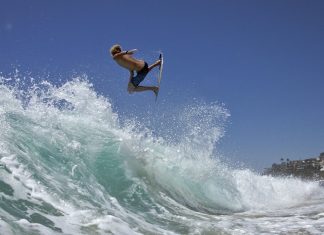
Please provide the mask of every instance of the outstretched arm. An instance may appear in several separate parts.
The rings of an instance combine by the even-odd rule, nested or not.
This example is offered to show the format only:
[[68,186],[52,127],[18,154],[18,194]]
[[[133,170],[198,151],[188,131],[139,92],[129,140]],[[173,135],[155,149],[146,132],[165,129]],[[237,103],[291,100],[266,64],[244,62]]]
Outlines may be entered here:
[[114,59],[120,56],[128,54],[134,54],[137,50],[138,49],[133,49],[131,50],[123,51],[114,55],[113,57]]
[[128,55],[129,54],[133,54],[138,51],[136,50],[138,49],[134,49],[126,51]]

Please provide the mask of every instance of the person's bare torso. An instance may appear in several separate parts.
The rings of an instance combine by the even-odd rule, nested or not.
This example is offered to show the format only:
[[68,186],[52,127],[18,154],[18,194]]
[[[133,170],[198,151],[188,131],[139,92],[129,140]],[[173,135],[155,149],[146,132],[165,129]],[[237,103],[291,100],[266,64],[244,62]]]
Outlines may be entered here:
[[144,67],[145,63],[143,60],[139,60],[135,59],[130,55],[126,54],[127,55],[118,56],[120,57],[115,58],[115,61],[121,66],[131,71],[135,71],[134,70],[138,72],[139,71]]

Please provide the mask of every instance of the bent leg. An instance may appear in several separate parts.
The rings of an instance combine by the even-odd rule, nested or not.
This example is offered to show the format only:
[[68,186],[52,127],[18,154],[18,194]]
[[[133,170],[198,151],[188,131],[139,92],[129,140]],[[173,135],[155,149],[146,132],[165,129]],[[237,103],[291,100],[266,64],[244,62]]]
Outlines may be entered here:
[[139,86],[135,88],[134,91],[135,92],[150,91],[152,91],[156,94],[159,89],[159,87],[155,86]]
[[155,86],[139,86],[135,87],[131,82],[129,83],[128,84],[128,93],[132,94],[134,92],[152,91],[153,91],[156,95],[159,89],[159,87]]

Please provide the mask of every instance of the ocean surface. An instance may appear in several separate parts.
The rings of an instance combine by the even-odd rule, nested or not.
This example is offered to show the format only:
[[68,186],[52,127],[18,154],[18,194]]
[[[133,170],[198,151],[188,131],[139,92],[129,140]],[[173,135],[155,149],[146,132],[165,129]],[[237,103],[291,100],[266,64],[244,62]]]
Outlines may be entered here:
[[230,113],[223,106],[216,103],[193,105],[174,112],[172,117],[157,119],[149,125],[135,118],[127,118],[113,109],[110,99],[99,95],[86,79],[75,78],[59,86],[55,86],[47,81],[22,87],[17,80],[0,76],[0,234],[8,235],[59,234],[114,234],[118,235],[151,234],[324,234],[324,189],[315,182],[305,182],[292,178],[276,178],[260,175],[248,169],[232,166],[217,150],[217,143],[225,133],[225,122]]

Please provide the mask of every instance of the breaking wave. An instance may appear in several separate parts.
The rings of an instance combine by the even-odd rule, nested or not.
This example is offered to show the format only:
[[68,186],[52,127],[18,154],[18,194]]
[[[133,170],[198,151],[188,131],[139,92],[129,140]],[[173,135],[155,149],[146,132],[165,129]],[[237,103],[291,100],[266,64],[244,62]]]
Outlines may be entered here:
[[217,143],[225,133],[225,123],[230,114],[225,107],[216,103],[208,103],[202,102],[182,107],[163,120],[155,120],[154,125],[149,127],[138,121],[117,114],[108,98],[98,95],[92,85],[85,79],[77,77],[57,87],[49,82],[33,83],[24,88],[18,85],[17,78],[0,77],[0,230],[7,234],[194,234],[226,232],[235,232],[236,217],[255,211],[266,216],[278,210],[287,211],[291,208],[298,208],[323,197],[323,190],[316,184],[289,178],[274,178],[267,176],[261,176],[247,169],[236,169],[225,164],[216,148]]

